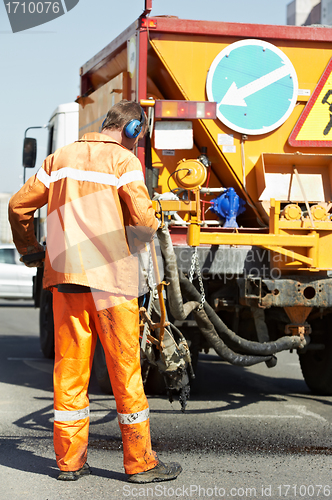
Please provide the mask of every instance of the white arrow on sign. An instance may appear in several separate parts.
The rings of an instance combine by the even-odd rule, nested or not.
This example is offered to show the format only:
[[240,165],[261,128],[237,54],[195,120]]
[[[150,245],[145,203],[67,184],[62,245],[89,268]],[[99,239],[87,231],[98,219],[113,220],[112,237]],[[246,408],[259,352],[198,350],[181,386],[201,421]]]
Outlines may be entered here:
[[279,80],[290,74],[291,69],[285,65],[259,78],[240,88],[238,88],[235,82],[232,83],[228,90],[219,104],[229,105],[236,106],[242,106],[246,107],[247,105],[244,99],[249,96]]

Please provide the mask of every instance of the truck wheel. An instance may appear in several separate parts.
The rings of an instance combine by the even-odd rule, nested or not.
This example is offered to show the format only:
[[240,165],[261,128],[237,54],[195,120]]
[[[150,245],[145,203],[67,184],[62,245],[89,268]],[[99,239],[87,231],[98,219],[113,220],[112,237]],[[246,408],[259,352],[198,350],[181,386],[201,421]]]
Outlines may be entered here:
[[40,301],[39,325],[40,329],[40,343],[41,349],[45,357],[50,359],[54,358],[54,329],[53,316],[52,293],[48,290],[42,290]]
[[93,361],[94,370],[99,386],[102,392],[106,394],[113,394],[108,372],[106,364],[105,354],[101,342],[98,336],[94,356],[94,363]]
[[165,394],[166,390],[166,387],[165,380],[162,374],[161,374],[156,366],[150,366],[149,372],[148,375],[146,382],[144,386],[145,393],[148,395],[160,395]]
[[[93,366],[99,387],[103,393],[112,395],[113,393],[106,364],[106,363],[104,350],[98,336],[94,357],[94,362]],[[166,388],[163,376],[161,375],[156,367],[151,366],[150,368],[145,386],[145,392],[150,395],[156,395],[165,393]],[[145,366],[143,370],[146,368]]]
[[[321,395],[332,395],[332,339],[331,335],[317,336],[316,337],[320,337],[317,343],[325,343],[325,349],[313,350],[308,349],[308,351],[303,354],[299,353],[300,364],[303,376],[306,383],[309,388],[314,394]],[[312,342],[314,344],[315,337],[313,335]]]

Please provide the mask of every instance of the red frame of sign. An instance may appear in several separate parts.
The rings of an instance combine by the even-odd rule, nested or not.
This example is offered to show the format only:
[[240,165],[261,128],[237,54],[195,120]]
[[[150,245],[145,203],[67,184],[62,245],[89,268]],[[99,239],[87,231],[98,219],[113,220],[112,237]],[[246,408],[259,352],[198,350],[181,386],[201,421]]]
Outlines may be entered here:
[[299,133],[311,110],[316,102],[321,91],[330,75],[332,71],[332,58],[331,58],[320,79],[313,93],[304,109],[293,130],[289,137],[288,141],[291,146],[318,147],[332,147],[332,141],[324,140],[296,140],[296,138]]

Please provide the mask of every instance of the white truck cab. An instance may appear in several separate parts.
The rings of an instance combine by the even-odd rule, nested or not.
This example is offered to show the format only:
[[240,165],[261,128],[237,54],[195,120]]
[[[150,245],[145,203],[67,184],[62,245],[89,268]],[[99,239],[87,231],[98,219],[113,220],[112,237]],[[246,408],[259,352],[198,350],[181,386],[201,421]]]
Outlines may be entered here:
[[[52,114],[48,122],[48,135],[47,156],[53,153],[58,149],[78,140],[79,114],[79,104],[74,102],[59,105]],[[52,292],[42,289],[43,268],[38,268],[36,278],[34,281],[34,294],[35,306],[40,308],[40,338],[41,348],[45,356],[51,358],[54,356],[54,334],[52,304]],[[36,228],[36,235],[39,242],[45,242],[47,238],[46,224],[47,214],[46,206],[38,210],[38,214],[35,220]],[[25,139],[24,149],[28,149],[30,156],[23,153],[23,166],[32,168],[35,164],[37,148],[35,139]]]
[[48,124],[49,135],[48,136],[47,155],[54,153],[54,151],[66,145],[78,140],[78,124],[79,104],[73,101],[72,103],[62,104],[55,109],[50,118]]

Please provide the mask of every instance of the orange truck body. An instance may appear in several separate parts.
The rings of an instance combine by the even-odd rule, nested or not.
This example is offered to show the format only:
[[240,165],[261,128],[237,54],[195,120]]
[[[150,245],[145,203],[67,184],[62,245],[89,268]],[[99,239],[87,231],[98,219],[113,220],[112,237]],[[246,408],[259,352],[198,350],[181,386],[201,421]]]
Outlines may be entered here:
[[[139,142],[136,153],[142,163],[151,197],[160,196],[156,208],[161,207],[168,222],[175,211],[179,217],[177,223],[169,226],[181,270],[188,273],[194,248],[198,249],[202,273],[206,275],[207,294],[220,315],[234,315],[240,306],[244,316],[237,321],[244,325],[246,314],[252,307],[264,308],[266,325],[278,323],[277,337],[285,333],[318,335],[316,345],[327,347],[325,323],[317,323],[318,316],[327,318],[332,306],[332,286],[329,275],[332,264],[332,224],[330,211],[332,196],[332,97],[332,28],[277,26],[186,20],[170,17],[150,17],[151,4],[149,0],[141,17],[80,68],[81,89],[79,119],[79,135],[99,130],[109,108],[122,99],[134,100],[141,103],[150,120],[150,134]],[[239,213],[235,227],[225,227],[208,208],[216,197],[207,188],[233,188],[238,196],[246,202],[246,212]],[[203,184],[185,188],[188,197],[166,202],[162,196],[169,192],[176,193],[179,187],[175,173],[183,160],[197,160],[203,150],[209,161]],[[216,101],[217,117],[213,118],[198,114],[194,119],[188,119],[186,113],[172,118],[172,107],[185,102],[202,104]],[[307,384],[315,390],[315,383],[310,378],[314,369],[318,378],[325,374],[321,364],[312,358],[319,347],[302,356],[312,368],[303,368]],[[184,135],[187,126],[193,138],[191,148],[179,146],[176,140]],[[164,116],[156,113],[158,101],[165,103]],[[172,122],[173,135],[164,133],[168,121]],[[270,58],[263,70],[260,61]],[[292,95],[283,87],[292,86]],[[219,81],[212,80],[219,70]],[[328,383],[332,391],[332,379]]]

